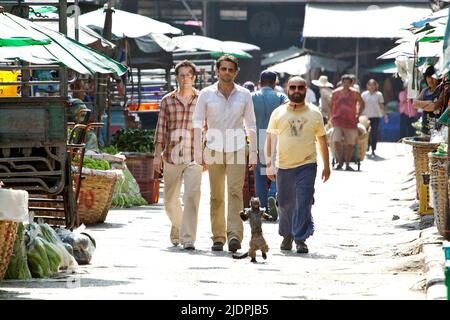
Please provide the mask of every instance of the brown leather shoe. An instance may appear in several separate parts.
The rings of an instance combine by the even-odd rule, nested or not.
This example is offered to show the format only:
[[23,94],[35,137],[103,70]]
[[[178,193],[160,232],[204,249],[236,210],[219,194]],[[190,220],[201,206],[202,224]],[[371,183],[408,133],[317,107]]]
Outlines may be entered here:
[[225,245],[221,242],[214,242],[211,248],[212,251],[223,251],[223,246]]
[[292,244],[293,240],[292,236],[286,236],[288,237],[284,237],[282,242],[280,246],[280,249],[283,250],[292,250]]
[[241,244],[239,240],[234,238],[229,241],[228,246],[230,252],[235,252],[240,249],[241,249]]
[[296,249],[297,253],[301,254],[304,253],[308,253],[309,251],[307,246],[305,242],[306,241],[299,241],[297,242],[296,243]]

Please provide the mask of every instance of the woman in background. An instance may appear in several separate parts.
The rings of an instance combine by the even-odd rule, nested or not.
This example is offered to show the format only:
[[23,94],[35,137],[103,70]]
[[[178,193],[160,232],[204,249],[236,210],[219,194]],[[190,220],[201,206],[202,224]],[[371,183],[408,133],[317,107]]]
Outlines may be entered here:
[[386,124],[388,121],[388,117],[385,111],[383,94],[378,90],[378,84],[376,80],[370,79],[366,86],[367,90],[363,92],[361,96],[365,103],[365,107],[362,114],[367,116],[370,121],[371,130],[369,138],[368,151],[370,147],[372,150],[372,156],[375,156],[375,152],[378,140],[378,130],[380,123],[381,116],[383,117]]

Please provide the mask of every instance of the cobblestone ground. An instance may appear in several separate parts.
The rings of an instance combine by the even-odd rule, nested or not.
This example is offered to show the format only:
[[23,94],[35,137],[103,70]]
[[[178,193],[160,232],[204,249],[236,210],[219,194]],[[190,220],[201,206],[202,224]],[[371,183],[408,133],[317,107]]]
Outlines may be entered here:
[[[381,143],[378,148],[380,157],[366,158],[361,164],[361,172],[332,171],[331,179],[325,184],[318,180],[316,186],[315,204],[313,210],[316,226],[315,234],[307,241],[311,253],[300,256],[293,251],[287,253],[279,250],[281,239],[277,231],[278,223],[264,223],[263,230],[270,249],[267,260],[257,257],[258,263],[254,264],[248,259],[234,260],[228,252],[211,253],[209,213],[209,184],[207,172],[203,177],[201,205],[199,217],[198,238],[195,251],[187,252],[170,244],[169,237],[170,225],[163,208],[161,197],[158,205],[122,210],[110,210],[105,224],[88,227],[87,231],[97,240],[97,249],[90,265],[79,267],[78,273],[70,276],[62,275],[54,279],[26,281],[4,281],[0,283],[0,298],[5,299],[195,299],[203,300],[218,299],[425,299],[423,265],[423,255],[418,248],[419,228],[419,217],[409,208],[413,204],[414,191],[410,173],[413,169],[412,153],[409,146],[392,143]],[[246,222],[242,252],[248,247],[249,226]]]

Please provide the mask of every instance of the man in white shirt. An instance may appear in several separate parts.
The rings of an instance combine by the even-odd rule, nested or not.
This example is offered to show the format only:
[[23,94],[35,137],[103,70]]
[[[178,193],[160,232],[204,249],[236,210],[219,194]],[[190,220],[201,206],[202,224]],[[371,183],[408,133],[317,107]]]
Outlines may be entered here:
[[[256,122],[251,95],[248,90],[234,83],[236,77],[238,73],[238,60],[232,56],[224,55],[216,61],[216,71],[218,78],[218,82],[201,90],[193,116],[194,140],[194,156],[196,163],[208,165],[211,194],[211,205],[210,209],[213,245],[212,251],[222,251],[224,243],[228,241],[228,250],[234,252],[241,248],[241,242],[243,238],[243,224],[239,214],[243,207],[243,188],[245,176],[247,147],[246,136],[249,140],[249,165],[252,170],[257,161],[256,136]],[[227,181],[228,202],[227,207],[227,218],[225,222],[225,177]],[[205,120],[207,126],[205,146],[203,151],[202,130]]]
[[306,93],[305,102],[308,103],[316,105],[317,101],[317,99],[315,93],[312,89],[308,87]]

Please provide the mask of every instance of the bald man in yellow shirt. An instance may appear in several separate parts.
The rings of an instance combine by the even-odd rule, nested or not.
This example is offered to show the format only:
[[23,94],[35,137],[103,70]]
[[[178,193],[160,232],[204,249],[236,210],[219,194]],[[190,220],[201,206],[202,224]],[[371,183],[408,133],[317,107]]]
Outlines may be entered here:
[[[324,165],[322,176],[323,182],[327,181],[330,175],[329,155],[322,115],[315,107],[304,102],[307,86],[305,80],[297,75],[288,80],[287,89],[289,101],[273,111],[269,122],[265,147],[266,154],[267,174],[270,179],[274,180],[276,176],[279,217],[279,234],[284,238],[280,247],[283,250],[291,250],[293,241],[295,240],[297,253],[309,253],[305,240],[314,233],[314,223],[312,218],[311,209],[314,202],[314,187],[317,170],[316,142],[318,143],[319,149]],[[272,160],[276,145],[276,162],[274,167]]]

